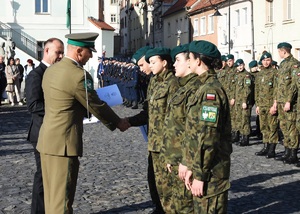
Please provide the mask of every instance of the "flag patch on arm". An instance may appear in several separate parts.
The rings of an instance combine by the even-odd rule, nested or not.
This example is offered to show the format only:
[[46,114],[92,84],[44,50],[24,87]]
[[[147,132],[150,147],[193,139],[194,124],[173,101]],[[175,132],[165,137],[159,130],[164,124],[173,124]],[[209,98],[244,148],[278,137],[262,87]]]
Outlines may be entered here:
[[202,108],[200,120],[204,121],[211,122],[215,123],[217,121],[218,113],[218,108],[214,106],[203,106]]
[[206,96],[206,100],[216,100],[216,95],[212,93],[207,93]]

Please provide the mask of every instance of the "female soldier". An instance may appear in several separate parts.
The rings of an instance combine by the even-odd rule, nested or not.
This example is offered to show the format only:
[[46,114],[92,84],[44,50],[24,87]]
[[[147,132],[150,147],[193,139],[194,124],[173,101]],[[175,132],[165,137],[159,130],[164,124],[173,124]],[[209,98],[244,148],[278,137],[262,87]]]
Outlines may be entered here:
[[148,88],[147,96],[148,102],[148,114],[149,118],[148,139],[148,151],[151,153],[155,178],[156,187],[162,204],[164,204],[163,198],[162,185],[163,180],[162,175],[162,171],[165,170],[163,166],[164,166],[159,159],[159,156],[163,142],[163,138],[164,134],[163,129],[164,125],[164,121],[166,113],[167,103],[169,102],[171,95],[175,93],[178,88],[178,81],[173,72],[172,60],[170,54],[170,49],[164,48],[154,48],[147,51],[145,55],[145,60],[149,63],[149,67],[154,76],[151,79]]
[[215,68],[218,69],[221,65],[221,54],[215,45],[203,40],[192,42],[189,47],[190,69],[198,75],[201,85],[187,106],[187,111],[185,135],[185,147],[183,162],[188,168],[185,179],[186,187],[191,190],[193,195],[194,213],[227,213],[228,190],[230,187],[229,179],[230,169],[230,154],[232,153],[231,134],[230,112],[228,100],[224,90],[216,77]]

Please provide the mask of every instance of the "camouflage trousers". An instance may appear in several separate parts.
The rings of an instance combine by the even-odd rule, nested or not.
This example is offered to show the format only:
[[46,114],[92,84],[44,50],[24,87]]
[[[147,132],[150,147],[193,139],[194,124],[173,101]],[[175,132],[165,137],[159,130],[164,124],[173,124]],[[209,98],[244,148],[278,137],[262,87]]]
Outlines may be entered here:
[[228,191],[226,191],[222,193],[209,198],[207,198],[193,197],[194,207],[194,213],[197,214],[222,214],[227,213],[228,201]]
[[242,104],[237,104],[236,102],[235,107],[235,117],[234,115],[235,121],[236,131],[239,131],[241,135],[250,135],[250,131],[251,129],[250,125],[251,119],[250,121],[251,114],[251,110],[252,106],[248,106],[247,109],[243,109],[242,106]]
[[260,108],[259,106],[260,128],[263,135],[263,143],[278,143],[278,122],[277,113],[276,115],[272,115],[269,113],[270,107],[265,107],[261,106]]
[[163,205],[164,211],[168,214],[193,214],[193,197],[191,191],[187,190],[183,181],[179,179],[178,174],[178,166],[174,166],[172,167],[172,171],[171,173],[167,171],[163,171],[163,182],[162,186],[163,196]]
[[231,121],[232,131],[237,131],[236,123],[235,116],[236,118],[236,114],[235,111],[236,113],[235,106],[236,105],[232,106],[230,104],[230,115]]
[[163,171],[165,171],[167,170],[165,166],[162,162],[160,158],[160,153],[158,152],[151,152],[152,160],[153,164],[153,168],[155,180],[156,187],[159,198],[162,206],[163,206],[164,202],[163,201],[163,184],[164,182]]
[[278,108],[277,106],[278,112],[278,118],[280,125],[280,129],[281,129],[284,136],[284,146],[287,148],[293,149],[297,149],[299,147],[298,136],[298,132],[296,128],[296,119],[297,113],[296,111],[292,106],[290,111],[286,112],[283,109],[285,104],[281,103],[278,103]]

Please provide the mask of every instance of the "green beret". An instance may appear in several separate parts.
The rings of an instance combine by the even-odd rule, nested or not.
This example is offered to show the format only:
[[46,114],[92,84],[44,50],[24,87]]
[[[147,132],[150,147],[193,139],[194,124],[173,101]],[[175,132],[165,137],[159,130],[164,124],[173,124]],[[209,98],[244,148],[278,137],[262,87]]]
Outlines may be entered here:
[[95,48],[95,42],[96,38],[100,35],[97,33],[74,33],[72,34],[68,34],[64,37],[68,39],[67,43],[75,46],[89,48],[91,51],[96,52],[97,52]]
[[170,56],[170,49],[168,48],[163,48],[159,47],[161,48],[154,48],[147,51],[145,55],[145,59],[147,63],[151,63],[149,61],[150,57],[155,56]]
[[242,64],[244,64],[244,63],[243,59],[237,59],[235,63],[235,65],[236,67]]
[[270,53],[266,52],[261,56],[260,61],[261,61],[268,58],[272,58],[272,55]]
[[229,53],[226,57],[227,60],[232,59],[234,59],[234,55],[230,54]]
[[275,61],[273,60],[271,64],[273,65],[277,65],[277,61]]
[[133,56],[132,57],[131,61],[135,64],[137,64],[140,59],[144,56],[145,56],[146,52],[150,49],[152,48],[150,46],[146,46],[144,47],[143,47],[137,50]]
[[286,42],[281,42],[283,43],[279,43],[277,47],[277,49],[284,48],[284,47],[287,48],[292,49],[292,45]]
[[262,65],[262,62],[260,61],[259,60],[258,65]]
[[173,61],[175,62],[176,58],[175,60],[176,55],[180,53],[184,53],[189,51],[189,44],[183,44],[185,45],[180,45],[176,47],[171,50],[171,56]]
[[221,60],[226,62],[227,61],[227,57],[225,55],[221,55]]
[[249,68],[257,67],[258,64],[256,60],[254,60],[249,63]]
[[189,46],[189,51],[192,52],[200,54],[213,58],[217,58],[221,59],[221,55],[217,47],[213,43],[203,40],[199,40],[197,41],[192,41]]

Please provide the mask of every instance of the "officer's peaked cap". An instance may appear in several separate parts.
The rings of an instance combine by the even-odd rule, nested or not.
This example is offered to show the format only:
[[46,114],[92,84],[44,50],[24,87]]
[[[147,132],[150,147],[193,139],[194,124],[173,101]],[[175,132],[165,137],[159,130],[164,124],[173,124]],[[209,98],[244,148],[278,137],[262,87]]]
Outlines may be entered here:
[[64,36],[68,39],[67,43],[75,46],[89,48],[91,51],[96,52],[97,52],[95,48],[95,42],[96,38],[100,35],[98,33],[89,32],[85,33],[78,33],[68,34]]

